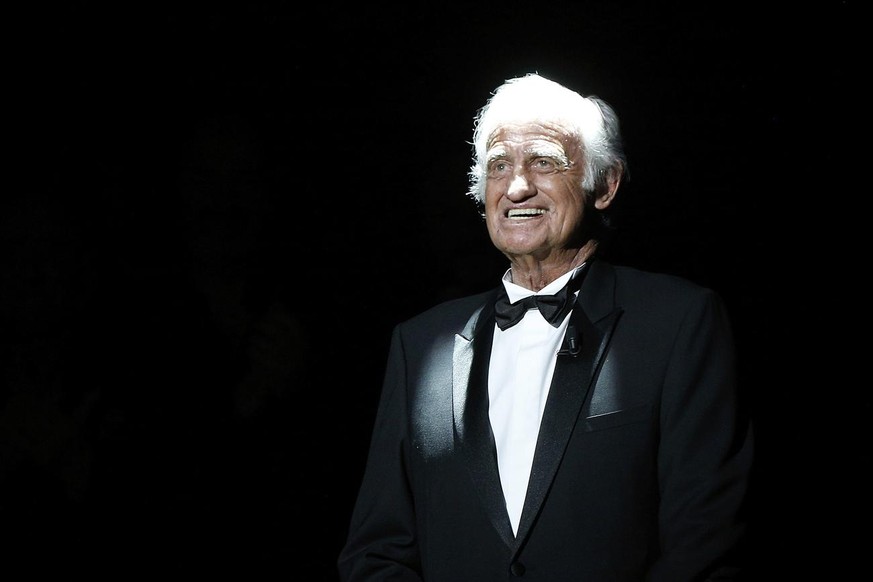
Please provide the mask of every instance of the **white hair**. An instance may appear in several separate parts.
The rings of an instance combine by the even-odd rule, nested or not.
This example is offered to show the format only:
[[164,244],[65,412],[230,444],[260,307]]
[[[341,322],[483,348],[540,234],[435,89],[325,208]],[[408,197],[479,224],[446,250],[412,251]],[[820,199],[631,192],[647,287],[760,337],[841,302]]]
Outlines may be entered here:
[[626,162],[620,135],[618,118],[613,109],[604,101],[595,96],[586,97],[559,84],[533,72],[523,76],[507,80],[495,90],[485,105],[478,112],[474,120],[473,147],[473,164],[469,172],[469,186],[468,195],[480,204],[484,204],[487,166],[486,154],[488,141],[496,130],[508,123],[548,122],[560,125],[568,134],[577,137],[583,149],[585,160],[582,188],[587,193],[593,192],[602,185],[609,173],[625,173]]

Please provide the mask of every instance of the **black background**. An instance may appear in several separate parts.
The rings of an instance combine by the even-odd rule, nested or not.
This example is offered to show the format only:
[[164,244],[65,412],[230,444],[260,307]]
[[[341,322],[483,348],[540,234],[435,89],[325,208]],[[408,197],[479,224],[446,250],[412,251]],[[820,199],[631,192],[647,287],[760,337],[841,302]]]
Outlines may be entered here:
[[813,1],[801,4],[711,3],[641,7],[629,3],[368,5],[265,3],[199,8],[152,4],[120,8],[89,3],[10,14],[5,87],[10,170],[0,209],[0,333],[3,379],[0,406],[0,523],[6,556],[27,568],[117,574],[180,568],[206,572],[267,571],[295,580],[335,580],[334,567],[361,474],[392,325],[441,300],[492,287],[505,268],[465,192],[474,112],[503,80],[532,70],[612,103],[621,118],[631,172],[616,204],[617,239],[605,252],[612,261],[678,274],[719,290],[734,317],[743,386],[759,430],[751,545],[762,580],[852,570],[869,542],[868,521],[870,392],[848,370],[863,354],[841,337],[860,318],[852,273],[864,193],[851,184],[861,166],[848,162],[860,116],[860,11],[854,2]]

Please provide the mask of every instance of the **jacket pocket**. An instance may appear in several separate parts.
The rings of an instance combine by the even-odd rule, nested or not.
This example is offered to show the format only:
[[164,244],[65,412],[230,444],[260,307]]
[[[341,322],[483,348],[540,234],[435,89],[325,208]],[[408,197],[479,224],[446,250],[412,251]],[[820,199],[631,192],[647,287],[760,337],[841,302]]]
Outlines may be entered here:
[[593,431],[606,429],[624,425],[645,422],[650,418],[652,409],[652,404],[645,404],[620,410],[609,412],[587,417],[584,423],[584,429],[587,431]]

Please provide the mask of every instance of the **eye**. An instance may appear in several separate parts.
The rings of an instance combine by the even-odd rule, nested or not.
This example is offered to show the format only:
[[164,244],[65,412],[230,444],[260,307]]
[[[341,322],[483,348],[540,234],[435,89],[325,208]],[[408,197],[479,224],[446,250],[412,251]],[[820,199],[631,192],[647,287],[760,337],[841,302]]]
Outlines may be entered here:
[[547,157],[541,157],[533,160],[531,166],[532,171],[541,174],[547,174],[555,172],[562,167],[557,160]]
[[488,177],[493,178],[499,178],[504,176],[511,172],[511,165],[505,160],[495,160],[488,164]]

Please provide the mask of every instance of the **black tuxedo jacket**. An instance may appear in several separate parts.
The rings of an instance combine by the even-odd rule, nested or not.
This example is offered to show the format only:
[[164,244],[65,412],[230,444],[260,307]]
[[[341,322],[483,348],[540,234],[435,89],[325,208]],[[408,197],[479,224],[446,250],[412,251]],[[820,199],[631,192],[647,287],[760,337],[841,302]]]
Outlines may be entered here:
[[733,341],[722,299],[712,291],[680,278],[614,266],[597,259],[589,268],[570,319],[582,343],[578,355],[559,355],[542,422],[518,535],[513,535],[503,497],[488,414],[487,371],[494,326],[494,291],[443,303],[395,327],[364,477],[338,564],[343,581],[487,582],[512,579],[554,582],[648,581],[669,582],[731,578],[734,553],[744,533],[743,509],[752,458],[751,430],[738,402]]

